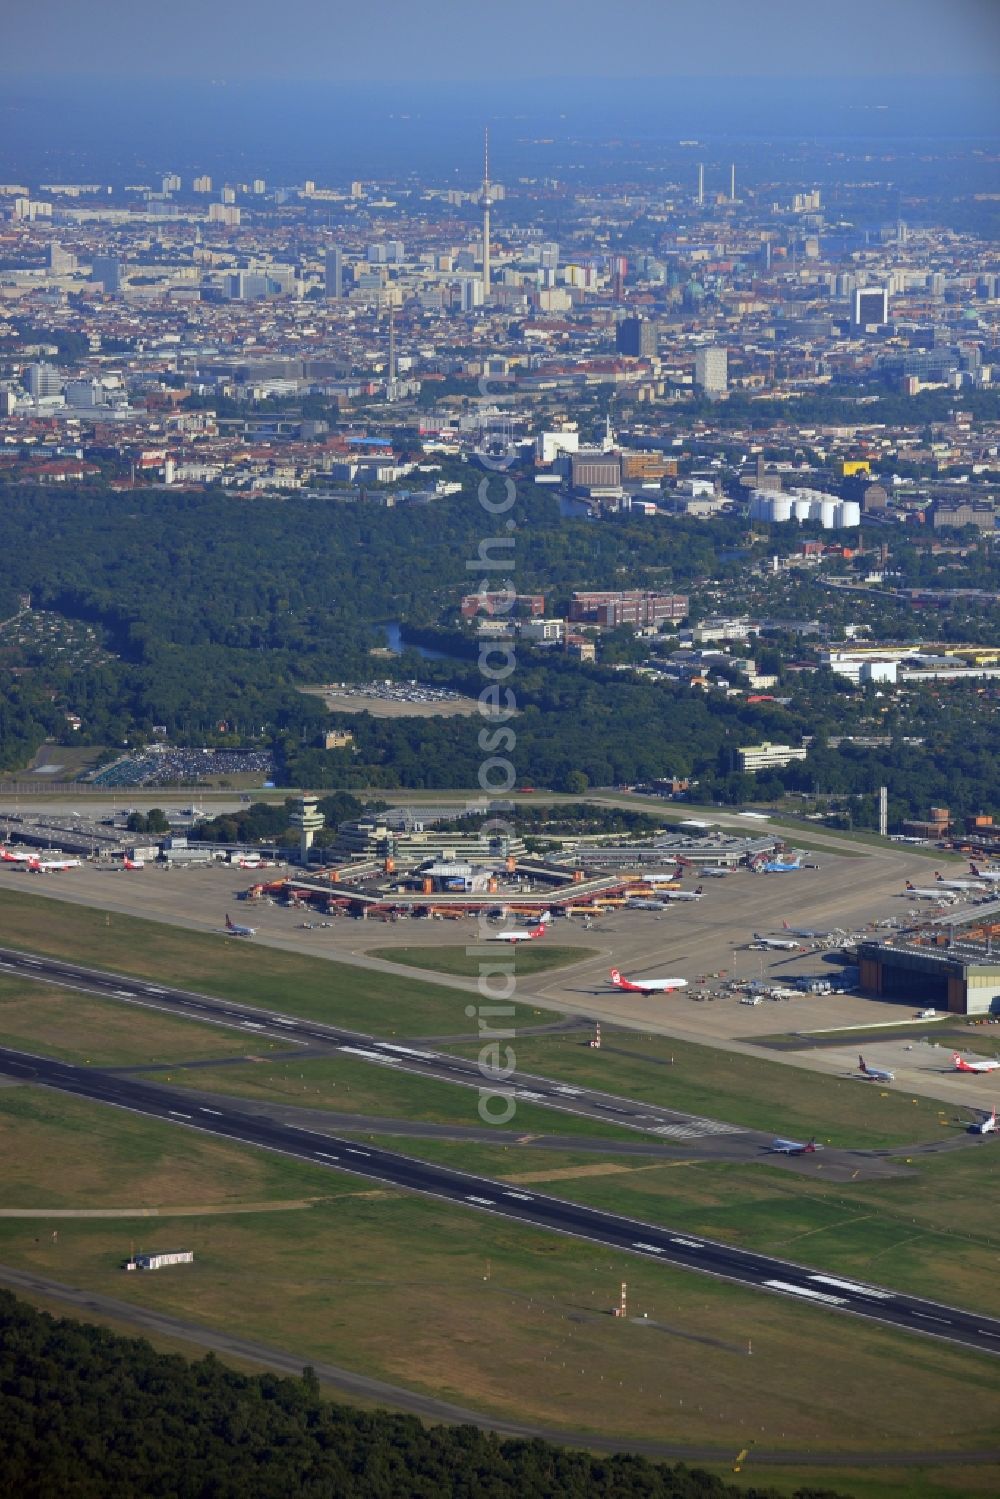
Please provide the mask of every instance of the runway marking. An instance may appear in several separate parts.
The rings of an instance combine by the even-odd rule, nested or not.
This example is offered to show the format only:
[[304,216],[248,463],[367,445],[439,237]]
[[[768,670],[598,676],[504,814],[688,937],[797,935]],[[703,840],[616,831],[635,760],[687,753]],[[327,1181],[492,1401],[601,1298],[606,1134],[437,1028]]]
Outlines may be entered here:
[[951,1319],[944,1318],[940,1317],[914,1309],[910,1309],[911,1315],[919,1317],[923,1319],[951,1326]]
[[876,1289],[851,1281],[821,1274],[810,1275],[811,1280],[830,1286],[834,1288],[872,1297],[876,1299],[889,1300],[893,1299],[890,1293]]
[[641,1242],[636,1242],[631,1246],[637,1250],[654,1254],[660,1255],[665,1252],[661,1247]]
[[190,1120],[193,1116],[179,1112],[180,1111],[169,1110],[169,1116],[186,1120]]
[[839,1306],[848,1305],[845,1299],[779,1280],[767,1280],[763,1282],[764,1286],[786,1293],[792,1294],[830,1305]]
[[467,1194],[465,1200],[471,1203],[484,1206],[496,1206],[495,1200],[473,1195]]
[[222,1111],[217,1110],[205,1107],[201,1107],[200,1110],[203,1113],[220,1117],[222,1117]]
[[676,1245],[692,1249],[700,1250],[705,1247],[702,1243],[685,1238],[671,1236],[670,1242]]

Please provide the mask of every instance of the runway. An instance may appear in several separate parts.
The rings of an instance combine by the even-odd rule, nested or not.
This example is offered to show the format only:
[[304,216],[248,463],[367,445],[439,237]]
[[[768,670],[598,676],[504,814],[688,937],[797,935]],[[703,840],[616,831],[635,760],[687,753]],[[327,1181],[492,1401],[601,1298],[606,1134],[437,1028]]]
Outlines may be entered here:
[[726,1123],[551,1080],[515,1070],[500,1083],[483,1072],[476,1061],[425,1048],[389,1042],[319,1022],[300,1020],[227,1000],[86,968],[66,961],[0,948],[0,972],[76,989],[123,1003],[129,1003],[231,1028],[247,1036],[324,1048],[376,1065],[470,1088],[511,1091],[515,1102],[530,1103],[666,1139],[681,1141],[746,1134],[761,1147],[768,1138]]
[[281,1153],[321,1168],[330,1168],[529,1226],[574,1237],[654,1261],[779,1294],[820,1309],[840,1311],[903,1330],[956,1343],[969,1350],[1000,1356],[1000,1320],[813,1270],[791,1262],[602,1211],[335,1136],[322,1135],[249,1115],[228,1107],[209,1108],[192,1100],[184,1091],[0,1047],[0,1073],[226,1139]]

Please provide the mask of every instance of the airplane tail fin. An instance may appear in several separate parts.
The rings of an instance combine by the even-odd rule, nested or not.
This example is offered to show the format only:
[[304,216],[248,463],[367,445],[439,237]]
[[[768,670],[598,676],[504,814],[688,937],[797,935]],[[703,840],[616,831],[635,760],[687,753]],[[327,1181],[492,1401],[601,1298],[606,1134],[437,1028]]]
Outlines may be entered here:
[[912,891],[915,887],[913,885],[911,881],[907,880],[905,883],[905,887],[908,891]]
[[815,1153],[816,1147],[815,1137],[812,1137],[804,1147],[804,1153]]
[[225,923],[227,930],[233,930],[233,924],[230,917],[227,912],[225,919]]
[[699,885],[694,892],[697,895],[703,895],[703,887]]
[[612,968],[610,972],[610,978],[613,985],[621,985],[622,979],[620,972],[617,968]]
[[866,1072],[867,1070],[865,1062],[863,1055],[859,1053],[859,1064],[861,1072]]

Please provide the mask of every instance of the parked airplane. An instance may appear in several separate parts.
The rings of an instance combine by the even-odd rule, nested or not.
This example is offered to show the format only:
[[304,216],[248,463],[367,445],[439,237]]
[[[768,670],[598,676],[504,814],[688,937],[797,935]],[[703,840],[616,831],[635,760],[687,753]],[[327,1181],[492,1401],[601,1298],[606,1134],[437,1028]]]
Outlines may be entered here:
[[135,859],[125,856],[123,860],[123,868],[131,871],[136,870],[140,870],[144,868],[144,861],[140,859]]
[[244,855],[239,858],[237,862],[239,868],[256,869],[254,868],[266,867],[266,862],[261,856],[249,855]]
[[29,863],[38,856],[30,853],[10,851],[5,847],[0,847],[0,861],[18,863]]
[[81,861],[75,858],[49,859],[41,859],[35,856],[27,863],[27,870],[31,873],[40,873],[59,872],[80,867]]
[[997,1132],[998,1127],[996,1113],[995,1107],[989,1115],[969,1126],[969,1132],[984,1135],[990,1133]]
[[551,913],[545,912],[534,927],[530,929],[513,929],[489,935],[487,940],[512,944],[533,940],[544,936],[547,925],[551,920]]
[[831,931],[808,928],[794,928],[790,926],[786,920],[782,920],[782,926],[785,931],[796,937],[802,938],[819,940],[824,939],[832,935]]
[[954,1070],[963,1073],[985,1073],[1000,1070],[1000,1061],[993,1059],[985,1059],[974,1061],[966,1061],[957,1051],[953,1055]]
[[935,880],[940,888],[962,892],[967,891],[983,891],[986,887],[982,880],[945,879],[939,872],[935,870]]
[[230,917],[227,913],[225,920],[225,929],[227,934],[237,936],[251,938],[255,937],[255,929],[249,926],[237,924],[232,922]]
[[662,892],[663,899],[667,901],[695,901],[701,899],[703,895],[703,888],[700,886],[693,891],[689,891],[669,889],[664,889]]
[[761,872],[770,873],[797,872],[801,870],[802,866],[799,860],[788,861],[775,858],[758,866]]
[[611,983],[615,988],[627,992],[633,992],[648,996],[659,993],[666,993],[687,987],[687,981],[682,978],[653,979],[632,981],[623,977],[617,968],[612,968],[610,974]]
[[957,899],[956,895],[942,886],[932,887],[916,887],[909,881],[905,882],[905,892],[908,896],[918,899],[926,899],[939,901],[947,899]]
[[862,1076],[867,1079],[883,1082],[894,1082],[894,1072],[890,1070],[870,1067],[865,1063],[863,1056],[859,1054],[859,1069]]
[[970,871],[978,880],[993,883],[1000,882],[1000,869],[980,869],[975,863],[970,861]]
[[754,932],[753,937],[754,944],[760,947],[781,950],[796,951],[801,948],[801,942],[792,938],[782,938],[775,936],[771,936]]
[[651,910],[661,912],[667,909],[666,903],[661,899],[634,897],[627,900],[627,905],[629,909]]
[[768,1148],[771,1152],[789,1155],[798,1155],[806,1153],[814,1153],[824,1148],[812,1139],[804,1143],[778,1137],[773,1140]]

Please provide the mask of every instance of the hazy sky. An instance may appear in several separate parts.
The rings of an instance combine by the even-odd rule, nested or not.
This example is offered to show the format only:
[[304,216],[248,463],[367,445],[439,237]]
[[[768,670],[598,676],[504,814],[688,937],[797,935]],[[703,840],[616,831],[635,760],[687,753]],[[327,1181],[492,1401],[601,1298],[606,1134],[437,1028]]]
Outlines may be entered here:
[[1000,74],[1000,0],[507,0],[479,7],[471,0],[298,0],[282,5],[269,0],[33,0],[5,6],[2,29],[6,73],[39,78],[56,73],[106,77],[122,73],[237,82],[261,76],[364,80],[405,79],[412,81],[483,77],[540,78],[574,75],[649,78],[685,75],[923,75]]

